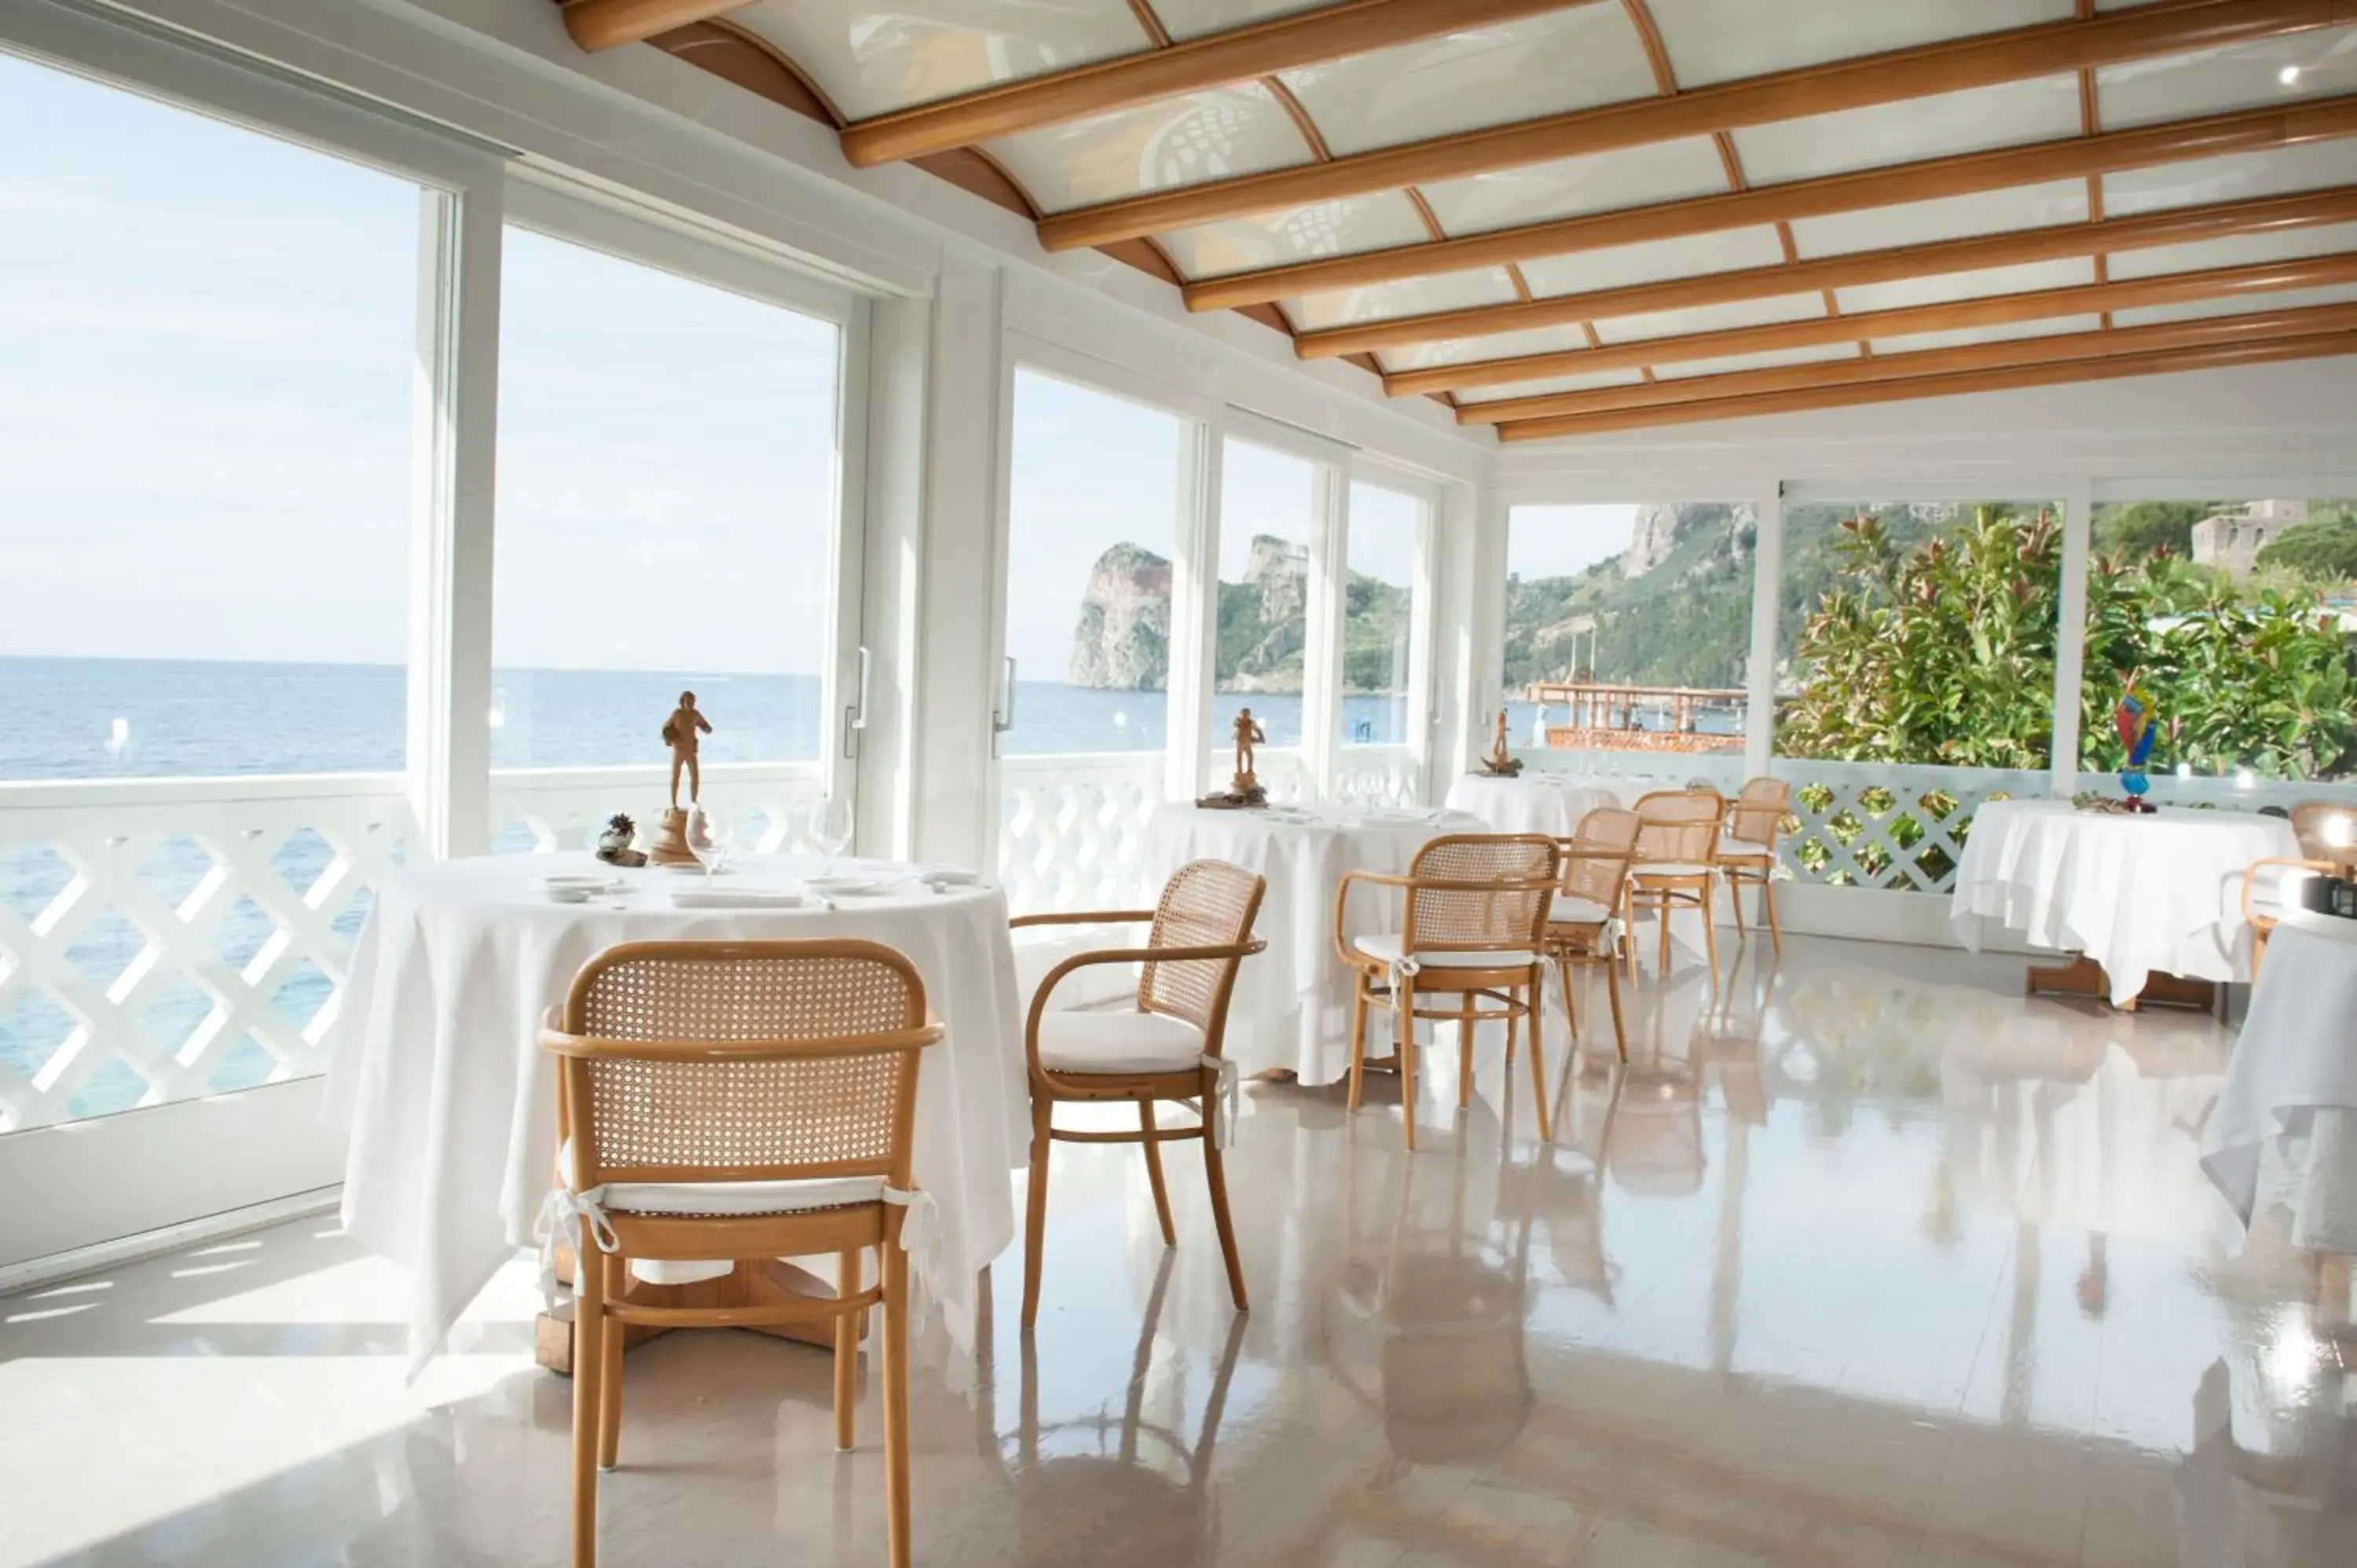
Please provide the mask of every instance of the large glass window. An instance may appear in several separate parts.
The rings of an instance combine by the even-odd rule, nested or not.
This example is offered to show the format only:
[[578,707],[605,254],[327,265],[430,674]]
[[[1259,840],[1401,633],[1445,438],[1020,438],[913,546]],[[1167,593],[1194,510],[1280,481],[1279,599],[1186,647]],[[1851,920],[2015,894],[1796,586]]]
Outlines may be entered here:
[[2151,700],[2158,728],[2146,769],[2157,780],[2222,779],[2244,790],[2281,782],[2333,782],[2357,778],[2357,714],[2352,714],[2352,636],[2357,636],[2357,504],[2337,499],[2264,499],[2242,500],[2164,500],[2098,504],[2092,519],[2079,763],[2085,771],[2114,772],[2126,761],[2113,714],[2130,682]]
[[500,768],[661,763],[666,754],[656,731],[683,689],[694,689],[714,728],[701,749],[705,762],[809,760],[820,756],[824,677],[832,654],[833,564],[838,530],[840,329],[833,323],[573,243],[511,227],[502,263],[492,760]]
[[1749,504],[1654,503],[1645,504],[1517,506],[1510,512],[1504,617],[1504,678],[1511,739],[1515,745],[1609,754],[1640,772],[1649,757],[1735,756],[1742,749],[1757,516]]
[[1007,754],[1160,750],[1165,745],[1171,630],[1171,588],[1185,426],[1176,416],[1022,368],[1016,374],[1007,570],[1006,648],[1017,663],[1014,723],[1001,741]]
[[1272,747],[1300,745],[1311,549],[1317,514],[1318,475],[1315,465],[1299,457],[1231,437],[1223,453],[1218,585],[1214,714],[1210,734],[1215,757],[1221,754],[1238,710],[1250,706]]
[[43,782],[129,776],[187,780],[118,806],[93,794],[88,811],[1,818],[0,1053],[0,1132],[251,1087],[311,1070],[342,952],[366,912],[366,875],[393,855],[400,793],[283,790],[228,834],[218,803],[252,791],[205,777],[394,771],[404,766],[411,474],[421,191],[414,182],[0,54],[0,779]]
[[1344,744],[1400,745],[1411,740],[1410,725],[1414,598],[1425,504],[1410,495],[1368,483],[1353,482],[1350,495],[1347,582],[1342,627],[1343,696],[1340,713],[1340,738]]

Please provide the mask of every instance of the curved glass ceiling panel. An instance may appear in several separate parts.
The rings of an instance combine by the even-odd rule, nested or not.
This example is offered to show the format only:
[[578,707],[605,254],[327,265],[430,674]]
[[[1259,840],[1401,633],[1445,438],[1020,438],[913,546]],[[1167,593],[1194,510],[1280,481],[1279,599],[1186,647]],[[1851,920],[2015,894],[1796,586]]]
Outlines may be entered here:
[[1764,185],[2080,134],[2081,122],[2077,79],[2066,74],[1738,129],[1732,134],[1744,172],[1752,184]]
[[1903,354],[2004,341],[2096,331],[2101,328],[2101,317],[2090,314],[1905,335],[1870,340],[1876,353]]
[[1421,188],[1447,232],[1454,236],[1576,214],[1653,204],[1726,191],[1725,170],[1709,138],[1693,138],[1491,172]]
[[1585,349],[1589,346],[1585,333],[1575,326],[1534,328],[1478,338],[1412,345],[1379,352],[1378,359],[1387,371],[1396,371],[1520,356]]
[[1156,237],[1186,278],[1193,279],[1427,241],[1429,233],[1405,194],[1394,191],[1312,204],[1283,212],[1260,215],[1167,232]]
[[1250,82],[1137,105],[1109,115],[1030,131],[985,143],[985,148],[1004,164],[1045,212],[1056,212],[1157,190],[1308,162],[1313,156],[1289,115],[1262,84]]
[[1921,306],[1973,298],[2090,285],[2096,281],[2093,258],[2079,257],[1929,275],[1885,283],[1836,289],[1835,297],[1845,314]]
[[1895,49],[1943,39],[2071,18],[2073,0],[1781,0],[1766,17],[1762,0],[1652,0],[1651,7],[1679,86],[1686,88]]
[[1566,295],[1779,264],[1784,260],[1781,245],[1772,227],[1760,227],[1670,240],[1612,247],[1522,263],[1524,278],[1538,296]]
[[1671,380],[1857,359],[1858,349],[1853,342],[1782,349],[1686,361],[1657,367],[1655,372],[1659,379]]
[[2085,220],[2089,215],[2086,181],[2074,179],[1793,220],[1791,225],[1800,254],[1806,259]]
[[1173,39],[1188,38],[1209,33],[1228,31],[1282,16],[1317,9],[1331,0],[1150,0],[1153,11]]
[[[2137,60],[2098,69],[2098,125],[2110,129],[2271,104],[2295,103],[2319,92],[2347,91],[2357,87],[2356,28],[2306,32],[2270,38],[2242,47]],[[2287,85],[2280,77],[2286,68],[2302,73]]]
[[2357,141],[2342,140],[2295,145],[2264,152],[2152,166],[2107,175],[2102,177],[2106,214],[2114,216],[2291,192],[2357,181]]
[[1286,312],[1304,331],[1392,317],[1510,302],[1519,297],[1504,272],[1495,268],[1414,278],[1349,290],[1328,292],[1284,302]]
[[2113,312],[2115,325],[2124,327],[2192,320],[2335,305],[2357,304],[2357,284],[2278,291],[2139,307]]
[[843,114],[856,120],[1016,80],[1148,48],[1151,41],[1125,0],[955,0],[955,4],[920,8],[887,0],[759,0],[728,14],[728,19],[777,47],[809,75]]
[[1504,386],[1470,389],[1457,394],[1460,403],[1469,404],[1498,402],[1505,399],[1577,392],[1639,384],[1643,381],[1642,371],[1632,370],[1610,371],[1552,377]]
[[1811,293],[1755,299],[1738,300],[1597,321],[1594,325],[1599,337],[1607,343],[1620,343],[1824,317],[1827,313],[1821,294]]
[[1494,26],[1470,29],[1282,73],[1337,156],[1654,94],[1655,85],[1641,40],[1620,5],[1588,5]]
[[2289,260],[2357,251],[2357,223],[2342,223],[2268,234],[2250,234],[2113,253],[2108,268],[2114,278],[2139,277]]

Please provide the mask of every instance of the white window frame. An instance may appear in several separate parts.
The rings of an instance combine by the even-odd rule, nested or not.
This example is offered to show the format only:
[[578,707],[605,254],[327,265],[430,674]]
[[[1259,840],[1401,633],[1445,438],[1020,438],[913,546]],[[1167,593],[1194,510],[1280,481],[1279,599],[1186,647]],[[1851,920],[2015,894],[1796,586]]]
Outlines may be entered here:
[[[1440,485],[1361,452],[1348,468],[1348,483],[1383,490],[1410,499],[1418,507],[1411,581],[1412,595],[1405,742],[1410,751],[1410,776],[1422,783],[1428,774],[1433,719],[1436,709],[1437,544],[1444,496]],[[1341,582],[1347,586],[1349,539],[1346,526],[1340,542]],[[1334,740],[1339,754],[1351,750],[1351,744],[1342,739],[1338,729]]]

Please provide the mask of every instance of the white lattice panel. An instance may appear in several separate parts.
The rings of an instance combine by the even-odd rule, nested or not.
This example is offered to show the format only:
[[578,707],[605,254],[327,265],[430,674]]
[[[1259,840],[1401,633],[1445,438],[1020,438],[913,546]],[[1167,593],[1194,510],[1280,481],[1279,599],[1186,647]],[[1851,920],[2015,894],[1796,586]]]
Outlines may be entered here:
[[399,861],[416,828],[396,776],[0,784],[0,1133],[278,1080],[318,1070],[317,1047],[333,1020],[351,948],[374,887]]
[[1792,811],[1781,843],[1781,857],[1790,875],[1802,882],[1932,893],[1950,892],[1973,815],[1982,802],[1994,799],[2044,798],[2051,791],[2048,772],[1777,760],[1774,774],[1792,784]]
[[[492,775],[491,811],[496,849],[511,853],[544,853],[590,848],[616,812],[630,815],[643,832],[651,832],[665,805],[669,783],[667,767],[502,770]],[[704,768],[702,799],[724,812],[740,852],[816,851],[810,835],[810,814],[824,799],[824,781],[818,762],[791,764],[714,764]]]
[[1158,752],[1014,756],[1000,759],[1002,827],[998,871],[1016,913],[1130,907],[1144,896],[1144,844],[1147,821],[1164,796],[1164,756]]

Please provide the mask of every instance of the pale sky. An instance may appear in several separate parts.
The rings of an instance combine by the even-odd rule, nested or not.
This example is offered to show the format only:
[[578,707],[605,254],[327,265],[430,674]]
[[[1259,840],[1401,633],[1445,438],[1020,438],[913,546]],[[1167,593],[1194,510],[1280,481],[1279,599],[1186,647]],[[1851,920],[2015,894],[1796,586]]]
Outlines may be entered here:
[[1631,542],[1635,517],[1640,508],[1637,504],[1515,506],[1511,510],[1507,554],[1508,573],[1527,580],[1581,573],[1599,561],[1625,553]]

